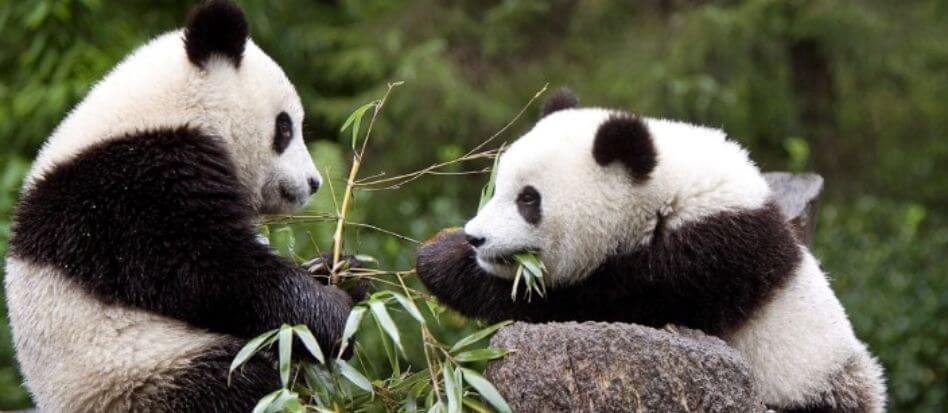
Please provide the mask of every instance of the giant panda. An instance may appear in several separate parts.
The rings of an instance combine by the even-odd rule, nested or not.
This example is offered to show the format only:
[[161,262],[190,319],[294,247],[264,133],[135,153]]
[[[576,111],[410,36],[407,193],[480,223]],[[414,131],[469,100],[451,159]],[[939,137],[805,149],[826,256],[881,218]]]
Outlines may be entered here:
[[336,351],[353,299],[344,291],[320,283],[306,271],[276,255],[256,237],[255,222],[261,213],[283,213],[302,206],[322,181],[302,139],[303,109],[296,91],[279,66],[248,38],[248,24],[241,10],[229,1],[209,1],[194,8],[184,29],[161,35],[133,52],[94,87],[47,139],[26,179],[15,214],[4,284],[17,357],[28,388],[41,412],[118,411],[249,411],[260,397],[280,387],[279,376],[270,359],[257,356],[228,379],[228,365],[247,339],[286,323],[307,325],[325,352]]
[[[541,120],[502,155],[496,171],[496,193],[461,231],[445,231],[418,249],[417,271],[425,285],[445,304],[468,316],[490,320],[631,322],[658,327],[670,324],[695,328],[722,338],[745,357],[759,392],[768,407],[784,411],[879,412],[885,407],[885,393],[882,368],[857,338],[819,263],[785,223],[765,180],[744,149],[719,130],[668,120],[645,118],[621,110],[578,108],[575,96],[562,90],[543,106]],[[547,296],[511,300],[514,253],[535,252],[547,269]]]

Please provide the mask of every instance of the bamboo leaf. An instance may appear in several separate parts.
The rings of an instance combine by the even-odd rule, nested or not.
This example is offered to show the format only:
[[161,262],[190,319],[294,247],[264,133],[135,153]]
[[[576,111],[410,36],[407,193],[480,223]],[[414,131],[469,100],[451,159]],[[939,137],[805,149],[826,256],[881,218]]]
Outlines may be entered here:
[[461,339],[454,344],[450,350],[451,354],[469,345],[479,341],[491,335],[499,329],[512,323],[513,322],[508,320],[497,323],[475,332]]
[[279,345],[279,370],[282,383],[285,389],[289,383],[291,364],[291,357],[293,337],[293,329],[289,325],[285,324],[280,328],[278,335],[279,337],[278,347]]
[[511,413],[512,411],[507,403],[493,385],[485,378],[473,370],[465,368],[460,368],[463,374],[465,381],[478,392],[483,399],[489,403],[500,413]]
[[478,210],[482,209],[486,204],[493,196],[495,188],[496,174],[497,168],[499,163],[500,153],[504,150],[502,145],[494,159],[492,166],[491,171],[488,182],[482,190],[478,208]]
[[459,362],[466,362],[486,360],[491,360],[503,357],[511,352],[511,350],[504,348],[483,348],[485,349],[480,349],[468,351],[457,354],[454,358]]
[[350,339],[358,330],[366,310],[365,307],[357,306],[352,309],[347,319],[341,340],[342,340],[337,358],[340,358],[348,346]]
[[414,302],[403,295],[398,293],[392,292],[391,294],[407,312],[421,324],[425,324],[425,321],[421,313],[415,305]]
[[325,364],[325,357],[317,341],[307,326],[303,324],[293,326],[293,330],[304,346],[321,364]]
[[359,388],[371,393],[373,389],[371,382],[361,373],[346,362],[346,361],[339,359],[334,361],[335,368],[347,379]]
[[447,396],[447,413],[461,413],[461,384],[456,382],[454,373],[447,365],[442,368],[443,377],[445,388],[445,392]]
[[343,132],[352,125],[351,135],[352,147],[355,150],[362,119],[367,110],[377,105],[377,102],[373,101],[363,105],[351,113],[344,123],[339,132]]
[[275,329],[264,333],[252,339],[237,353],[230,366],[228,374],[228,382],[230,382],[230,376],[232,372],[247,361],[265,345],[265,342],[275,336],[278,330]]
[[251,413],[265,413],[268,409],[272,403],[285,389],[280,389],[268,394],[259,400]]
[[376,320],[387,334],[391,337],[394,342],[399,349],[404,352],[401,342],[399,333],[396,325],[390,316],[383,301],[379,300],[371,300],[368,302],[370,310],[371,310]]

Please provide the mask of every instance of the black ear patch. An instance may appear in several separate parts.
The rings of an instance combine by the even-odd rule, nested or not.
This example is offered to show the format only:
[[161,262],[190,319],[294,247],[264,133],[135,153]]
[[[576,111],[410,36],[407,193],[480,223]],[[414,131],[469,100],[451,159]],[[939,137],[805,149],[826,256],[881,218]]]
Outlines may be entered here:
[[623,163],[636,182],[644,182],[657,164],[657,154],[651,137],[647,127],[639,117],[629,114],[620,114],[612,116],[602,124],[596,134],[593,146],[593,157],[600,166],[606,166],[617,160]]
[[579,102],[578,98],[573,93],[570,89],[564,87],[558,90],[542,105],[540,115],[541,119],[555,112],[566,109],[574,108],[578,106]]
[[236,67],[240,65],[249,33],[248,24],[243,12],[236,4],[227,0],[209,0],[194,8],[189,17],[184,33],[184,43],[190,61],[201,68],[212,54],[219,54],[231,60]]

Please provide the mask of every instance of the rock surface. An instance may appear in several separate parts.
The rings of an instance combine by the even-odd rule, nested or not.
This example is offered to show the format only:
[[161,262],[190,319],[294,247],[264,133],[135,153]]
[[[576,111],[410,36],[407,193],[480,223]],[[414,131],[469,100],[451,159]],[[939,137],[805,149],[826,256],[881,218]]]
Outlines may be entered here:
[[516,412],[688,412],[702,411],[725,412],[755,412],[764,410],[754,393],[748,369],[740,356],[719,339],[691,329],[661,330],[632,324],[587,322],[583,323],[514,324],[503,329],[491,339],[491,346],[517,350],[506,358],[489,364],[486,374]]

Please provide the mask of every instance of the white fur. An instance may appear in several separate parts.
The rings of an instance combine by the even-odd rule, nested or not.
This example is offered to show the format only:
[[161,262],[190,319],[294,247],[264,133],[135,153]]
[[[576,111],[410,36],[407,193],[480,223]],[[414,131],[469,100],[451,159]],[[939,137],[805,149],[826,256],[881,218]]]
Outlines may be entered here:
[[[249,39],[239,69],[222,56],[212,56],[202,70],[189,61],[183,45],[182,30],[161,35],[128,56],[91,90],[87,96],[54,131],[42,148],[27,178],[27,189],[40,175],[92,145],[127,134],[159,128],[172,128],[188,125],[199,128],[202,132],[223,138],[228,144],[242,181],[251,189],[257,209],[276,212],[301,205],[270,205],[277,198],[264,195],[273,188],[267,186],[283,180],[301,195],[300,200],[307,200],[309,193],[307,178],[321,179],[302,138],[303,109],[295,89],[278,65]],[[294,123],[294,137],[287,149],[280,156],[272,150],[276,116],[285,110]]]
[[[645,119],[658,153],[659,162],[647,185],[631,185],[629,176],[618,162],[605,168],[598,165],[592,155],[593,141],[599,126],[616,112],[597,108],[560,110],[546,117],[505,152],[498,166],[495,195],[464,228],[468,234],[486,238],[486,243],[478,249],[478,261],[487,271],[508,279],[514,275],[514,267],[490,262],[482,257],[500,257],[523,250],[536,250],[549,271],[548,280],[551,285],[568,284],[583,279],[612,252],[647,242],[655,225],[657,212],[661,210],[670,229],[725,210],[760,207],[766,200],[771,191],[743,148],[727,139],[722,131],[668,120]],[[515,200],[525,185],[533,185],[540,192],[543,217],[538,226],[532,226],[519,215]]]
[[37,266],[15,258],[7,258],[5,286],[14,341],[20,367],[39,410],[46,412],[129,411],[133,408],[131,396],[134,391],[139,395],[158,390],[158,386],[169,383],[177,370],[186,367],[192,358],[201,354],[202,350],[227,338],[190,327],[182,322],[118,305],[108,305],[88,295],[55,268],[47,266]]
[[884,403],[881,368],[868,352],[864,344],[856,338],[844,309],[832,291],[827,280],[818,263],[807,248],[801,246],[803,259],[792,278],[746,325],[724,339],[741,353],[749,364],[762,399],[770,406],[790,406],[801,401],[817,402],[822,391],[830,387],[830,379],[852,358],[877,386],[872,390],[882,398],[877,411],[882,411]]
[[[308,179],[321,180],[302,138],[303,110],[295,90],[279,66],[249,39],[239,69],[224,57],[212,56],[202,69],[188,61],[180,30],[162,35],[135,51],[105,76],[57,128],[44,145],[27,178],[26,192],[41,176],[94,144],[143,131],[188,125],[223,139],[236,165],[241,181],[253,192],[253,203],[260,212],[275,212],[298,207],[275,195],[274,186],[281,183],[299,194],[301,203],[310,197]],[[206,348],[224,338],[189,326],[185,323],[118,305],[107,305],[86,294],[55,268],[32,265],[10,257],[7,262],[6,291],[17,354],[28,386],[42,411],[130,411],[131,393],[145,394],[170,381],[166,379]],[[285,110],[294,123],[294,139],[281,155],[272,150],[276,116]]]

